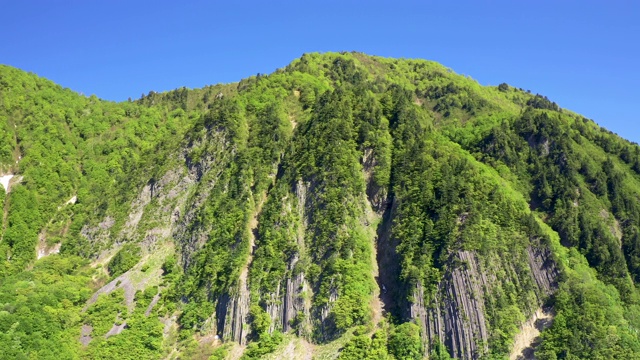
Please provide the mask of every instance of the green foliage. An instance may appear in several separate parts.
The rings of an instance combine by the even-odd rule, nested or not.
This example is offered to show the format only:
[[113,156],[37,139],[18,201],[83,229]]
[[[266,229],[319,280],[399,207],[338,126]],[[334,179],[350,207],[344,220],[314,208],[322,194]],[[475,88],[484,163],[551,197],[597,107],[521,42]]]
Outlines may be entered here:
[[[116,103],[101,101],[94,96],[85,97],[40,78],[6,66],[0,66],[0,90],[2,97],[0,108],[0,137],[9,141],[1,141],[0,170],[19,174],[23,178],[21,184],[14,186],[8,200],[8,219],[5,231],[8,242],[2,246],[3,255],[0,264],[0,274],[8,274],[20,271],[35,259],[34,249],[40,231],[66,207],[73,207],[74,211],[58,234],[64,242],[62,252],[87,256],[110,244],[87,242],[79,232],[86,223],[98,224],[107,215],[123,220],[128,207],[123,205],[132,199],[134,193],[145,180],[143,174],[155,173],[161,166],[155,159],[165,159],[169,153],[174,151],[189,123],[181,113],[166,114],[162,106],[148,108],[132,103]],[[74,206],[64,204],[75,194],[78,200]]]
[[[198,331],[208,331],[212,317],[221,329],[230,299],[239,295],[239,276],[248,267],[251,337],[244,358],[259,358],[274,351],[283,342],[283,324],[266,311],[283,305],[285,289],[295,292],[296,311],[303,302],[311,311],[291,314],[293,330],[322,344],[360,327],[372,330],[371,302],[375,292],[373,220],[385,214],[380,230],[389,231],[398,265],[394,282],[393,302],[401,308],[414,300],[413,289],[422,287],[427,304],[446,274],[468,266],[455,255],[465,250],[477,256],[479,268],[496,279],[483,295],[490,357],[506,356],[523,319],[544,300],[531,277],[526,248],[553,248],[552,258],[561,270],[560,286],[552,302],[557,315],[553,326],[543,333],[538,358],[635,358],[639,352],[640,302],[636,286],[640,276],[640,148],[597,126],[594,122],[564,110],[547,98],[507,86],[485,87],[434,62],[373,57],[357,53],[308,54],[268,76],[257,75],[233,84],[146,94],[136,102],[113,103],[82,96],[43,79],[0,65],[0,172],[23,178],[8,194],[0,190],[0,287],[0,340],[3,358],[161,358],[177,347],[181,356],[223,358],[229,348],[197,344]],[[160,209],[160,199],[139,197],[142,186],[153,193],[164,173],[178,174],[185,169],[190,179],[159,185],[185,192],[179,201],[171,196],[162,206],[177,216],[172,233],[179,252],[162,263],[163,284],[137,293],[128,307],[121,289],[102,296],[81,312],[92,291],[88,286],[92,275],[77,255],[91,259],[115,243],[126,243],[106,265],[112,278],[125,273],[141,261],[139,243],[154,224],[143,218]],[[340,352],[340,358],[449,359],[445,345],[435,342],[424,355],[419,326],[406,321],[390,329],[375,329],[372,337],[357,330]],[[178,315],[181,329],[178,338],[164,338],[159,316]],[[36,245],[52,246],[62,242],[61,254],[35,262]],[[83,349],[76,339],[81,325],[92,325],[92,342]],[[145,207],[140,231],[131,233],[132,207]],[[104,338],[114,323],[127,325],[119,335]],[[147,308],[159,293],[162,301],[147,315]],[[140,268],[151,277],[151,264]]]
[[[83,357],[93,359],[117,358],[130,359],[155,359],[162,349],[163,325],[154,317],[148,317],[144,315],[144,311],[157,289],[151,288],[136,299],[138,303],[133,314],[129,314],[127,309],[124,305],[124,300],[121,290],[99,297],[97,302],[88,309],[85,322],[93,326],[92,335],[93,339],[85,350]],[[122,333],[107,338],[103,335],[114,325],[126,324]],[[118,314],[114,320],[113,313]]]
[[134,244],[126,244],[112,257],[107,266],[109,273],[112,277],[116,277],[124,273],[129,270],[139,262],[141,257],[140,253],[141,251],[140,247]]
[[[135,306],[132,311],[126,305],[123,290],[119,289],[108,294],[100,295],[95,303],[88,307],[83,320],[83,324],[92,326],[91,332],[92,340],[84,350],[82,357],[93,359],[115,358],[134,359],[138,358],[147,359],[155,359],[163,350],[163,324],[158,320],[156,311],[151,311],[148,315],[146,312],[152,300],[158,293],[158,288],[154,286],[135,294]],[[116,325],[125,327],[120,334],[107,337],[106,334]]]
[[[581,140],[583,147],[579,147],[570,135],[571,131],[565,123],[571,123],[567,116],[532,110],[527,110],[511,124],[502,123],[498,129],[494,129],[475,149],[484,153],[480,158],[495,166],[504,163],[531,189],[529,196],[531,206],[550,215],[550,223],[559,234],[564,244],[579,247],[589,261],[608,282],[615,284],[624,297],[632,296],[631,285],[627,278],[628,269],[634,277],[636,270],[634,230],[640,218],[638,207],[629,199],[636,196],[630,186],[624,183],[624,177],[611,159],[605,160]],[[603,216],[603,211],[612,213],[625,224],[622,229],[622,252],[619,243]],[[595,159],[603,159],[601,164]]]
[[117,322],[119,318],[122,319],[120,316],[126,317],[127,314],[124,302],[124,290],[120,289],[111,293],[99,296],[97,300],[87,311],[84,322],[93,327],[92,335],[105,335],[111,328],[113,324]]
[[636,358],[640,350],[636,328],[625,319],[625,310],[617,292],[612,286],[606,286],[596,281],[592,270],[582,266],[577,268],[575,273],[563,284],[555,297],[554,306],[557,313],[551,328],[543,333],[543,341],[535,356],[541,359],[579,358],[600,359],[625,359]]
[[369,297],[373,290],[373,282],[370,275],[371,259],[371,245],[360,231],[353,230],[357,209],[357,201],[365,191],[358,157],[357,133],[354,127],[352,93],[347,89],[338,89],[322,96],[314,108],[314,114],[307,124],[298,140],[294,145],[296,178],[300,177],[314,189],[314,195],[310,199],[312,209],[308,233],[313,235],[305,240],[309,247],[311,262],[321,264],[318,274],[311,279],[317,289],[314,301],[317,307],[327,304],[332,293],[338,293],[338,302],[333,308],[327,322],[322,325],[322,337],[336,332],[340,333],[352,326],[366,323],[370,316],[367,305]]
[[91,295],[91,290],[88,286],[91,276],[86,270],[84,261],[76,257],[51,257],[38,262],[32,270],[22,272],[3,278],[0,284],[0,342],[2,350],[0,359],[55,358],[79,358],[81,351],[77,330],[81,323],[81,308]]
[[429,359],[434,360],[452,360],[452,359],[446,348],[440,341],[436,341],[431,347],[431,351],[429,355]]
[[258,342],[253,342],[248,345],[246,349],[241,358],[243,360],[248,360],[259,359],[263,356],[267,354],[271,353],[276,350],[277,346],[283,341],[283,336],[281,332],[276,332],[272,334],[263,334]]
[[398,360],[418,360],[422,359],[422,344],[419,327],[413,323],[407,322],[393,328],[389,336],[389,341],[388,345],[389,349],[389,353],[393,355]]
[[161,350],[162,338],[162,324],[155,319],[138,316],[127,321],[127,329],[121,334],[105,339],[101,337],[95,339],[90,345],[86,352],[85,358],[96,359],[114,358],[129,359],[155,359]]
[[176,280],[180,277],[182,273],[175,256],[172,255],[167,257],[161,267],[163,272],[163,276],[168,284],[174,284]]
[[537,109],[544,109],[558,111],[560,110],[559,106],[554,102],[551,102],[546,96],[542,96],[536,93],[535,97],[531,98],[528,102],[527,100],[527,105]]
[[271,320],[268,315],[260,306],[255,305],[250,308],[251,325],[254,336],[259,339],[263,337],[268,334],[269,328],[271,324]]
[[361,359],[366,360],[390,360],[393,358],[388,354],[387,345],[387,335],[386,331],[381,329],[374,333],[372,337],[365,335],[358,335],[353,337],[340,352],[339,359],[342,360],[357,360]]
[[211,360],[223,360],[227,359],[228,354],[228,350],[226,347],[222,346],[217,348],[216,348],[209,358]]

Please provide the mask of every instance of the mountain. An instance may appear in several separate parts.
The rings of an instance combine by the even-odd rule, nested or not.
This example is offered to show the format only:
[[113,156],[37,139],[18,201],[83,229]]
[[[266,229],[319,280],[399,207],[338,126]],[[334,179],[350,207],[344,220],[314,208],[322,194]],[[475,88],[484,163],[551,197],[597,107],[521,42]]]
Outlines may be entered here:
[[269,75],[258,74],[240,82],[144,95],[139,100],[116,103],[82,95],[10,66],[0,66],[0,207],[4,210],[0,225],[0,358],[242,359],[499,359],[503,358],[574,359],[640,359],[640,196],[640,148],[546,98],[505,84],[486,87],[433,61],[380,58],[359,53],[307,54]]

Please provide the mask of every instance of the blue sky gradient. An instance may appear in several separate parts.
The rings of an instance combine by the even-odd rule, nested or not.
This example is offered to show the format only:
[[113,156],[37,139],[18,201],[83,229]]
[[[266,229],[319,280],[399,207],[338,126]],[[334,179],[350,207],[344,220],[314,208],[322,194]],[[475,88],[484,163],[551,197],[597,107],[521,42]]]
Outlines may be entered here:
[[257,73],[269,73],[307,52],[354,51],[389,57],[420,58],[437,61],[486,85],[495,85],[504,82],[545,95],[563,107],[578,112],[630,140],[640,142],[640,89],[640,2],[626,1],[320,1],[315,2],[295,1],[130,1],[25,0],[0,3],[0,62],[33,72],[79,92],[117,101],[135,98],[151,90],[163,91],[185,86],[192,88],[222,82],[233,82]]

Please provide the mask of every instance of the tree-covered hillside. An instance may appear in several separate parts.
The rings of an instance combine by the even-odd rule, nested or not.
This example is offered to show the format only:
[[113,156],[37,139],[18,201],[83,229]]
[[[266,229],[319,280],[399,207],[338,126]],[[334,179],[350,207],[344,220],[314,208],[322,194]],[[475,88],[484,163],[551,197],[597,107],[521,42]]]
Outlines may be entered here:
[[0,358],[245,359],[491,359],[536,357],[540,359],[640,359],[640,148],[540,95],[505,84],[486,87],[435,62],[374,57],[358,53],[307,54],[269,75],[259,74],[236,83],[144,95],[139,100],[115,103],[87,97],[12,67],[0,66],[0,176],[10,181],[0,189]]

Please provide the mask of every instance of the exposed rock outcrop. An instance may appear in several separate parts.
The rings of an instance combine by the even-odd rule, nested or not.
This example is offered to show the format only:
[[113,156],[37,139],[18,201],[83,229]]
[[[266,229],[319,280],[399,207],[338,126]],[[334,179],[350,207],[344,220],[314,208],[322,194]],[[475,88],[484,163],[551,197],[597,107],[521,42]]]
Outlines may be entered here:
[[249,329],[247,329],[249,309],[249,296],[246,282],[238,285],[239,293],[235,295],[223,294],[219,300],[216,312],[216,317],[218,320],[218,326],[224,340],[237,342],[242,345],[246,344]]
[[109,338],[109,337],[117,335],[121,333],[127,326],[126,320],[120,324],[114,324],[110,330],[105,334],[105,338]]
[[451,351],[454,358],[474,359],[485,353],[488,334],[484,305],[485,291],[490,285],[490,281],[480,268],[475,254],[468,251],[459,251],[456,255],[457,259],[463,262],[467,265],[458,267],[447,273],[442,281],[438,284],[438,288],[433,300],[433,304],[425,304],[425,289],[419,284],[415,290],[414,295],[416,301],[411,307],[411,317],[421,319],[428,343],[435,339],[446,345]]
[[93,327],[85,324],[81,328],[81,333],[79,341],[83,346],[87,346],[92,340],[91,334],[93,330]]
[[379,187],[373,179],[373,175],[377,164],[377,160],[374,156],[373,149],[366,149],[363,154],[362,163],[364,173],[366,188],[366,193],[368,201],[370,202],[372,207],[378,214],[382,214],[388,204],[387,187]]
[[[271,295],[266,310],[272,320],[270,332],[277,330],[284,332],[288,332],[293,329],[292,324],[296,323],[298,314],[303,314],[302,319],[309,319],[310,311],[310,305],[305,300],[304,294],[310,291],[309,286],[302,272],[295,275],[284,280],[284,286],[279,285],[275,293]],[[304,324],[296,324],[300,335],[308,335],[308,330],[304,331]],[[298,259],[293,260],[289,270],[292,271]]]
[[[270,332],[277,330],[284,332],[288,332],[294,329],[294,324],[299,336],[305,336],[309,335],[311,330],[310,317],[310,299],[312,290],[306,279],[304,272],[296,272],[295,268],[299,261],[301,255],[305,253],[306,249],[304,237],[308,222],[308,214],[306,213],[307,199],[307,192],[310,185],[299,180],[294,187],[294,194],[297,200],[297,206],[295,210],[300,220],[297,227],[296,240],[298,253],[293,256],[287,267],[287,276],[276,288],[275,293],[266,295],[269,299],[267,302],[266,310],[272,320],[270,328]],[[287,208],[291,208],[290,202]]]
[[399,281],[400,273],[401,259],[396,250],[398,242],[391,234],[392,223],[394,215],[397,209],[397,202],[394,200],[387,208],[384,213],[378,226],[377,232],[376,253],[378,268],[382,270],[376,280],[380,289],[380,300],[382,301],[383,311],[400,319],[409,317],[408,304],[407,306],[406,296],[403,296],[405,290],[403,284]]
[[153,309],[160,299],[160,293],[156,294],[152,299],[152,300],[145,311],[145,317],[148,317],[151,313]]
[[516,336],[513,348],[509,356],[509,360],[516,360],[535,359],[534,353],[536,348],[541,342],[539,336],[541,332],[552,325],[554,316],[553,311],[549,308],[543,308],[541,307],[536,310],[526,322],[522,324],[520,331]]
[[38,259],[54,254],[58,254],[60,252],[61,244],[62,243],[57,243],[51,246],[47,246],[46,244],[39,243],[36,250],[37,258]]
[[[181,261],[183,268],[187,268],[191,261],[191,255],[205,244],[209,228],[204,224],[194,223],[202,205],[211,193],[220,176],[222,165],[228,161],[230,151],[225,151],[227,145],[221,132],[209,132],[203,140],[193,143],[182,153],[187,169],[187,173],[180,180],[174,189],[170,190],[169,195],[174,197],[182,194],[182,198],[172,211],[172,221],[176,223],[173,232],[173,237],[177,242],[181,251]],[[196,161],[190,155],[191,150],[204,145],[211,147]],[[196,189],[195,193],[190,197],[189,194],[192,187]]]
[[551,257],[550,249],[541,246],[529,245],[527,248],[527,257],[531,272],[539,290],[536,293],[540,304],[550,295],[556,290],[558,285],[557,280],[559,273],[557,266],[553,259]]
[[217,332],[221,333],[223,339],[236,341],[242,345],[246,345],[249,332],[248,327],[249,319],[250,297],[249,278],[248,280],[249,268],[253,259],[258,221],[258,217],[261,212],[266,196],[263,196],[261,201],[255,208],[248,225],[249,243],[249,255],[240,273],[237,286],[236,291],[229,294],[223,294],[219,300],[215,315],[217,319],[218,327]]
[[[488,322],[486,318],[486,300],[491,296],[490,292],[495,285],[504,282],[519,284],[528,281],[523,277],[530,277],[536,288],[537,303],[528,306],[532,311],[544,302],[548,296],[554,292],[557,287],[558,270],[547,247],[535,244],[528,246],[525,250],[529,267],[528,272],[519,273],[515,271],[508,271],[509,274],[520,274],[520,278],[497,279],[479,260],[476,253],[469,251],[459,251],[451,255],[450,264],[455,264],[445,274],[433,295],[426,294],[426,290],[419,283],[413,292],[413,302],[410,308],[410,318],[418,319],[423,329],[426,351],[436,339],[447,346],[454,358],[465,359],[477,359],[487,352],[487,346],[490,334]],[[505,259],[499,266],[512,270],[514,266]]]

